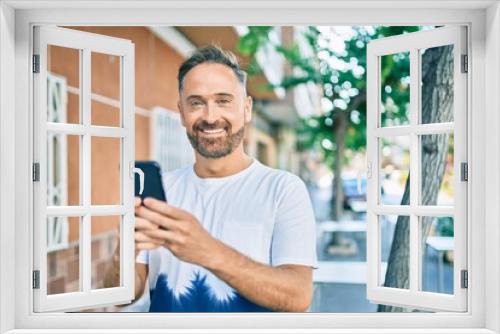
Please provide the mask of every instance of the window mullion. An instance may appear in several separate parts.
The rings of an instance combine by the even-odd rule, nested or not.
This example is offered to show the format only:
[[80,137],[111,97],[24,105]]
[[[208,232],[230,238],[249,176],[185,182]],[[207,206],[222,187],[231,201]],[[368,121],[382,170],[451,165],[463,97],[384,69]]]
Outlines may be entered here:
[[[411,210],[410,219],[410,264],[409,272],[410,280],[409,288],[411,293],[418,291],[419,281],[419,268],[418,219],[414,210],[419,205],[420,189],[420,175],[419,171],[420,167],[418,155],[419,139],[417,134],[413,130],[410,134],[410,206]],[[412,49],[410,52],[410,126],[413,128],[418,125],[419,113],[419,103],[420,89],[419,70],[418,49]]]
[[[80,275],[80,281],[83,285],[82,292],[90,292],[91,286],[91,217],[90,213],[91,199],[91,137],[89,132],[83,134],[82,151],[83,149],[82,164],[82,180],[83,198],[82,202],[83,206],[86,210],[83,216],[81,228],[81,243],[82,251],[80,255],[80,262],[81,266]],[[91,104],[91,49],[85,48],[82,53],[81,76],[81,84],[82,90],[81,99],[82,123],[84,127],[88,129],[91,122],[91,112],[90,108]]]
[[82,135],[89,134],[93,136],[116,138],[126,137],[126,133],[125,129],[121,128],[104,126],[99,126],[72,124],[51,122],[47,122],[47,130],[60,134],[71,135]]
[[378,137],[383,137],[400,136],[409,135],[414,133],[419,135],[424,134],[430,134],[453,133],[455,126],[454,122],[444,122],[442,123],[420,124],[412,125],[398,126],[386,127],[382,127],[375,129],[375,135]]
[[122,215],[127,213],[127,208],[123,205],[96,205],[88,207],[89,206],[47,206],[46,210],[47,216],[82,216],[88,213],[92,215],[105,216],[118,215]]
[[455,210],[454,206],[426,206],[418,205],[420,206],[398,205],[376,205],[373,210],[375,214],[380,215],[408,215],[415,214],[419,216],[449,216],[454,214]]
[[121,195],[122,204],[128,212],[121,216],[120,231],[120,286],[129,288],[130,296],[133,299],[134,289],[134,271],[135,265],[134,246],[134,214],[133,179],[134,175],[130,172],[130,168],[133,164],[135,155],[134,144],[134,126],[135,112],[134,114],[135,103],[134,94],[128,93],[134,91],[135,81],[134,67],[135,61],[134,53],[132,48],[132,52],[128,52],[121,58],[120,93],[121,108],[120,113],[121,120],[120,125],[125,134],[121,141],[121,167],[120,171],[122,180]]

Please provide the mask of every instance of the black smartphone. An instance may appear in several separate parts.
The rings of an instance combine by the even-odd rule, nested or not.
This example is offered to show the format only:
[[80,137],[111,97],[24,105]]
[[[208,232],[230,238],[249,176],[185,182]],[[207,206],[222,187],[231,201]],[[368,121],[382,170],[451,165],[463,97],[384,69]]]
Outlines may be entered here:
[[[141,201],[148,197],[152,197],[159,200],[166,202],[166,197],[162,182],[160,165],[155,161],[135,161],[135,168],[141,169],[142,173],[138,172],[135,173],[135,196],[141,198]],[[142,193],[140,192],[141,188],[141,177],[143,177],[143,186]]]

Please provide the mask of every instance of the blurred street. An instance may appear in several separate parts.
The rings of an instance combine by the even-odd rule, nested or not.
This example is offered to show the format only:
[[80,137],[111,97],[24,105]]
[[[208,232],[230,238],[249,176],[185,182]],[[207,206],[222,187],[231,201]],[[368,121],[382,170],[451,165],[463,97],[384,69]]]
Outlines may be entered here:
[[[315,312],[377,312],[377,304],[370,303],[366,298],[366,284],[359,282],[367,279],[363,277],[357,277],[366,263],[366,232],[337,232],[341,240],[347,240],[355,245],[355,254],[349,255],[329,254],[328,247],[332,237],[332,233],[326,233],[322,236],[318,234],[318,260],[321,267],[314,272],[315,288],[314,299],[310,311]],[[439,292],[438,270],[440,253],[427,246],[427,252],[424,262],[424,291]],[[331,197],[331,187],[309,187],[310,193],[318,224],[328,220]],[[445,293],[453,293],[453,264],[443,261],[443,288]],[[365,214],[355,214],[351,211],[346,210],[341,220],[347,221],[360,220],[365,221]],[[348,272],[336,273],[323,272],[334,269],[330,265],[340,264],[339,269],[344,269]],[[392,235],[394,228],[394,223],[387,222],[385,233]],[[384,247],[382,255],[383,259],[387,259],[391,247]],[[343,282],[334,282],[337,276],[341,276],[337,280]],[[350,279],[353,283],[346,283]],[[328,280],[333,282],[324,282]]]

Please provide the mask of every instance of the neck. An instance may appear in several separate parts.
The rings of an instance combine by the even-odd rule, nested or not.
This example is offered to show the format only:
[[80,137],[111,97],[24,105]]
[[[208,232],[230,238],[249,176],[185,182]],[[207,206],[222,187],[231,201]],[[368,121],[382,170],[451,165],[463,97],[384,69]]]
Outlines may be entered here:
[[243,151],[243,145],[241,145],[230,154],[224,157],[216,159],[209,159],[199,155],[196,151],[196,161],[194,165],[194,170],[197,175],[202,178],[215,177],[223,177],[235,174],[247,168],[252,162],[254,160]]

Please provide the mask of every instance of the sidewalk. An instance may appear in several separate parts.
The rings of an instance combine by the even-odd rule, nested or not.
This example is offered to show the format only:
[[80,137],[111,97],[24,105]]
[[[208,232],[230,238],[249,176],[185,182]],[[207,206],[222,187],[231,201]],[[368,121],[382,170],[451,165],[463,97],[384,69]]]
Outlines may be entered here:
[[[348,238],[354,241],[358,250],[355,254],[347,256],[328,254],[327,248],[333,234],[326,232],[323,238],[318,238],[317,253],[319,262],[324,264],[325,268],[321,272],[315,273],[315,289],[313,302],[310,311],[315,312],[376,312],[378,304],[373,304],[366,300],[366,232],[359,231],[355,232],[337,232],[341,238]],[[424,291],[438,292],[438,252],[429,247],[424,262]],[[311,198],[318,222],[327,220],[330,202],[328,190],[323,190],[318,193],[311,193]],[[453,266],[449,263],[444,263],[443,280],[444,293],[453,293]],[[344,219],[348,220],[354,218],[347,211]],[[387,249],[382,256],[387,260],[389,248]],[[337,270],[342,272],[332,272],[331,278],[329,272]],[[360,274],[365,277],[358,277]]]

